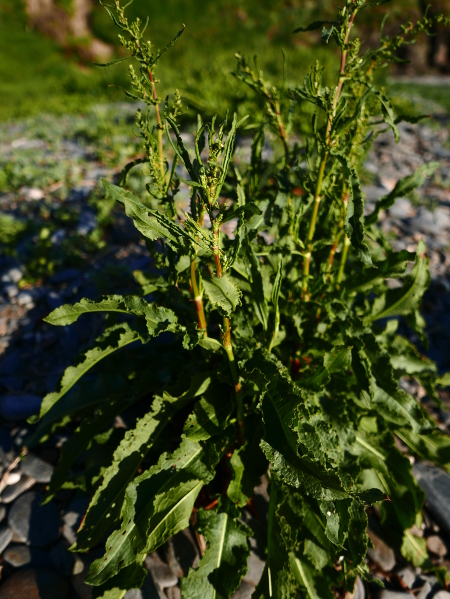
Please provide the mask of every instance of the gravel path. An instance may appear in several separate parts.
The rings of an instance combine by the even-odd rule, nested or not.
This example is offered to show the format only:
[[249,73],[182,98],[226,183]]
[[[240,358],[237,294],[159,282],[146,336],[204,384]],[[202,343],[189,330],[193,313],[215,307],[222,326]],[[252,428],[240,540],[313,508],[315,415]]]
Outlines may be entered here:
[[[20,460],[20,446],[29,429],[25,419],[38,411],[42,396],[53,390],[65,367],[92,341],[102,328],[102,318],[55,330],[41,320],[58,305],[107,292],[136,290],[132,272],[150,267],[145,246],[138,238],[133,227],[119,214],[111,222],[98,211],[102,196],[99,178],[117,172],[111,165],[123,162],[137,150],[137,140],[100,129],[105,115],[101,111],[86,118],[51,119],[0,127],[0,235],[15,230],[14,245],[5,245],[0,253],[0,533],[1,598],[37,596],[37,587],[45,599],[90,598],[90,589],[81,582],[97,552],[79,556],[68,551],[89,501],[83,492],[60,491],[48,505],[40,506],[65,436],[60,433],[55,447],[44,446]],[[442,117],[431,124],[401,125],[402,143],[397,147],[388,133],[378,138],[365,167],[368,211],[377,199],[392,189],[398,179],[409,174],[426,162],[437,160],[442,165],[413,198],[402,198],[382,217],[381,226],[392,235],[395,248],[413,251],[420,237],[427,242],[432,282],[423,304],[430,344],[427,354],[437,362],[441,371],[450,370],[450,151],[448,121]],[[385,579],[388,587],[381,592],[382,599],[392,599],[412,592],[419,599],[450,599],[450,594],[441,589],[434,574],[423,574],[394,553],[376,534],[376,515],[374,511],[369,562],[373,575]],[[149,575],[143,589],[126,593],[126,599],[180,598],[178,580],[199,558],[197,546],[188,529],[146,559]],[[427,494],[424,527],[414,532],[425,539],[435,565],[449,566],[450,536],[448,498],[450,494],[450,476],[419,463],[413,468],[417,479]],[[259,521],[249,514],[247,523],[255,529],[256,544],[252,549],[249,572],[236,597],[249,598],[264,568],[263,555],[257,541],[264,532],[264,516]],[[255,495],[259,514],[266,514],[267,494],[264,480]],[[450,418],[442,412],[434,411],[442,428],[450,433]],[[121,106],[122,122],[131,120],[130,108]],[[355,596],[362,599],[368,590],[359,581]],[[411,388],[428,404],[423,391],[416,386]],[[450,408],[450,395],[443,395],[443,402]],[[244,139],[238,151],[247,151]],[[52,275],[45,277],[45,269],[52,268]],[[370,588],[371,594],[378,593],[376,587]],[[7,181],[13,189],[6,192]],[[95,149],[99,139],[103,147]]]

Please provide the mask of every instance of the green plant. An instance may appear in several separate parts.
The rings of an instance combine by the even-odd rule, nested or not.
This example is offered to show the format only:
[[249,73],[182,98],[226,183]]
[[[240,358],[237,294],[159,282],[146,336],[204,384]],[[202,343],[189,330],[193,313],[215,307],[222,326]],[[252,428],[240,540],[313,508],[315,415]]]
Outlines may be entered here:
[[[94,494],[73,550],[86,552],[107,538],[104,556],[93,563],[86,582],[95,586],[94,597],[115,598],[144,582],[144,557],[191,523],[205,539],[206,549],[197,569],[180,582],[183,597],[230,597],[246,571],[251,531],[240,519],[262,474],[270,481],[266,566],[254,597],[294,597],[298,588],[313,598],[332,597],[332,588],[352,591],[358,575],[367,580],[367,506],[377,503],[392,545],[423,568],[431,567],[424,544],[410,529],[421,522],[423,495],[411,474],[410,460],[396,448],[395,437],[405,443],[410,453],[449,467],[450,442],[417,400],[398,387],[401,376],[416,378],[438,404],[437,384],[448,384],[448,377],[437,378],[437,367],[396,331],[401,317],[426,342],[419,305],[430,280],[425,245],[420,241],[416,253],[394,252],[377,223],[379,212],[420,185],[438,166],[432,163],[399,182],[366,217],[358,173],[374,138],[387,128],[399,140],[398,121],[388,97],[372,83],[375,71],[396,58],[397,49],[431,27],[430,18],[405,24],[397,37],[380,36],[380,48],[363,51],[361,41],[352,34],[357,13],[381,2],[347,0],[333,22],[316,22],[300,31],[321,29],[324,42],[335,40],[341,55],[334,87],[323,87],[320,67],[316,62],[303,84],[291,89],[276,89],[239,54],[236,75],[265,102],[264,118],[258,123],[235,117],[223,123],[199,121],[191,149],[186,147],[176,121],[182,107],[178,92],[160,108],[155,71],[162,54],[142,39],[145,28],[139,20],[129,23],[118,0],[107,11],[121,31],[121,42],[140,70],[130,67],[132,97],[143,101],[149,109],[136,115],[145,155],[124,168],[119,180],[124,187],[132,168],[144,162],[152,175],[144,201],[122,187],[103,181],[108,194],[120,203],[146,241],[158,273],[135,273],[142,295],[109,297],[60,307],[45,320],[64,327],[87,313],[108,312],[105,332],[64,375],[58,390],[44,397],[38,426],[28,442],[32,445],[75,419],[74,434],[64,446],[49,488],[50,497],[62,486],[91,488]],[[144,414],[119,442],[109,466],[94,462],[98,444],[114,433],[113,419],[136,403]],[[238,131],[253,132],[250,163],[233,165],[233,152]],[[313,105],[311,135],[299,141],[295,136],[299,104]],[[76,460],[90,446],[91,466],[81,475],[68,477]],[[182,212],[174,199],[184,184],[191,188],[190,212]],[[267,138],[273,147],[273,158],[264,161],[262,151]],[[399,279],[403,284],[391,289],[386,279]],[[93,378],[83,376],[95,367]]]

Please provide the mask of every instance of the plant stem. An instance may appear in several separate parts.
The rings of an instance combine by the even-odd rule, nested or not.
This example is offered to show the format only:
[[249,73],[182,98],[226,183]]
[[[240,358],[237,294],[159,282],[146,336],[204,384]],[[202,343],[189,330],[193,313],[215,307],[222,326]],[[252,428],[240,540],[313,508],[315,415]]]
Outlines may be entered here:
[[150,81],[152,85],[153,95],[155,102],[155,110],[158,127],[158,141],[160,164],[160,169],[161,175],[163,178],[164,174],[163,142],[162,135],[163,137],[162,125],[158,101],[158,98],[156,89],[156,85],[154,80],[153,75],[150,69],[148,69],[148,74]]
[[[310,299],[307,294],[312,245],[318,212],[321,199],[321,193],[327,159],[330,151],[325,150],[320,165],[315,190],[313,211],[311,217],[307,241],[307,251],[304,256],[303,269],[303,295],[306,300]],[[350,32],[356,15],[356,10],[354,10],[351,15],[348,23],[345,41],[345,47],[341,55],[341,62],[337,87],[333,103],[333,112],[328,117],[325,140],[327,147],[331,140],[331,134],[333,121],[336,115],[336,111],[339,99],[345,79],[345,71],[348,54],[347,46],[349,41]]]
[[198,324],[199,328],[203,331],[203,334],[206,339],[207,336],[207,325],[203,305],[202,296],[199,290],[196,279],[196,271],[195,273],[196,262],[194,258],[191,262],[190,271],[191,269],[191,285],[197,312]]
[[337,287],[338,291],[340,289],[340,285],[342,281],[346,261],[350,244],[351,244],[350,240],[346,234],[345,236],[344,243],[344,247],[342,255],[341,263],[338,275],[337,282]]
[[213,226],[213,233],[214,239],[213,252],[216,270],[216,276],[220,278],[223,274],[221,262],[220,257],[220,245],[219,232],[218,227],[214,221]]
[[223,340],[223,346],[227,354],[234,386],[237,408],[237,412],[240,434],[242,434],[243,426],[243,418],[244,414],[243,407],[242,388],[239,381],[239,375],[234,355],[231,338],[231,330],[229,318],[224,317],[223,323],[224,327]]

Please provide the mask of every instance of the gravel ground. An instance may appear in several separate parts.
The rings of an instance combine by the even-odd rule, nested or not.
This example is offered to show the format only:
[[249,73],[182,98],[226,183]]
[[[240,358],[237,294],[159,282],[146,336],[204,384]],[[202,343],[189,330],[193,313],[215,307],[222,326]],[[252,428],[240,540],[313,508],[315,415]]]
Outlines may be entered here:
[[[56,446],[40,448],[20,459],[20,446],[29,429],[25,419],[36,412],[44,395],[53,390],[65,367],[92,341],[102,328],[102,318],[62,329],[53,329],[41,319],[60,304],[115,291],[132,291],[135,287],[132,272],[150,267],[145,246],[138,238],[133,227],[119,214],[112,221],[100,213],[94,199],[101,199],[99,177],[112,175],[117,170],[112,167],[135,153],[137,140],[96,131],[103,147],[96,151],[95,140],[85,132],[98,121],[74,118],[4,126],[0,130],[0,190],[5,171],[14,190],[0,192],[0,231],[14,227],[18,230],[13,246],[6,244],[0,252],[0,535],[1,599],[41,596],[46,599],[90,598],[90,588],[82,584],[90,563],[97,554],[77,555],[68,551],[89,501],[83,492],[60,491],[48,505],[40,505],[65,438],[62,434]],[[392,189],[398,179],[413,172],[424,163],[436,160],[442,165],[414,197],[398,199],[394,207],[382,215],[381,226],[391,234],[395,248],[413,251],[420,237],[427,242],[432,282],[423,304],[423,314],[427,321],[430,345],[427,354],[436,361],[441,371],[450,370],[450,157],[448,120],[438,116],[433,124],[401,125],[402,141],[397,147],[388,133],[378,138],[365,166],[368,211],[377,199]],[[361,599],[366,595],[390,599],[413,594],[419,599],[450,599],[450,594],[439,587],[436,576],[413,567],[390,549],[377,534],[378,519],[375,509],[370,516],[372,548],[367,558],[373,575],[385,581],[385,590],[358,582],[354,595]],[[427,496],[424,526],[414,534],[424,537],[434,565],[450,566],[450,476],[435,468],[417,462],[412,470]],[[146,559],[149,574],[143,589],[126,593],[126,599],[180,598],[178,578],[200,559],[198,547],[190,530],[186,530]],[[248,523],[256,531],[247,576],[234,598],[245,599],[251,595],[264,567],[264,558],[259,540],[265,533],[265,515],[267,511],[267,485],[263,479],[254,499],[260,519],[248,514]],[[434,410],[441,427],[450,433],[450,417],[443,412]],[[406,379],[403,383],[429,405],[424,390]],[[247,152],[246,140],[241,140],[237,155]],[[124,121],[132,119],[128,108],[121,107]],[[450,395],[443,394],[443,401],[450,409]]]

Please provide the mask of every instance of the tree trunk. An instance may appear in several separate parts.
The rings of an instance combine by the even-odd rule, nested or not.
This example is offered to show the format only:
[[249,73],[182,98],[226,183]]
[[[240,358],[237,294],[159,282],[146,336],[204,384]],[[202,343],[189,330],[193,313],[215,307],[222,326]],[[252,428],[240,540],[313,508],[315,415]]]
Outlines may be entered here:
[[77,47],[81,57],[86,60],[91,60],[96,58],[107,59],[113,50],[105,43],[92,37],[89,25],[89,16],[92,9],[92,0],[72,0],[71,10],[66,10],[55,0],[26,0],[27,11],[30,25],[55,40],[64,47]]

